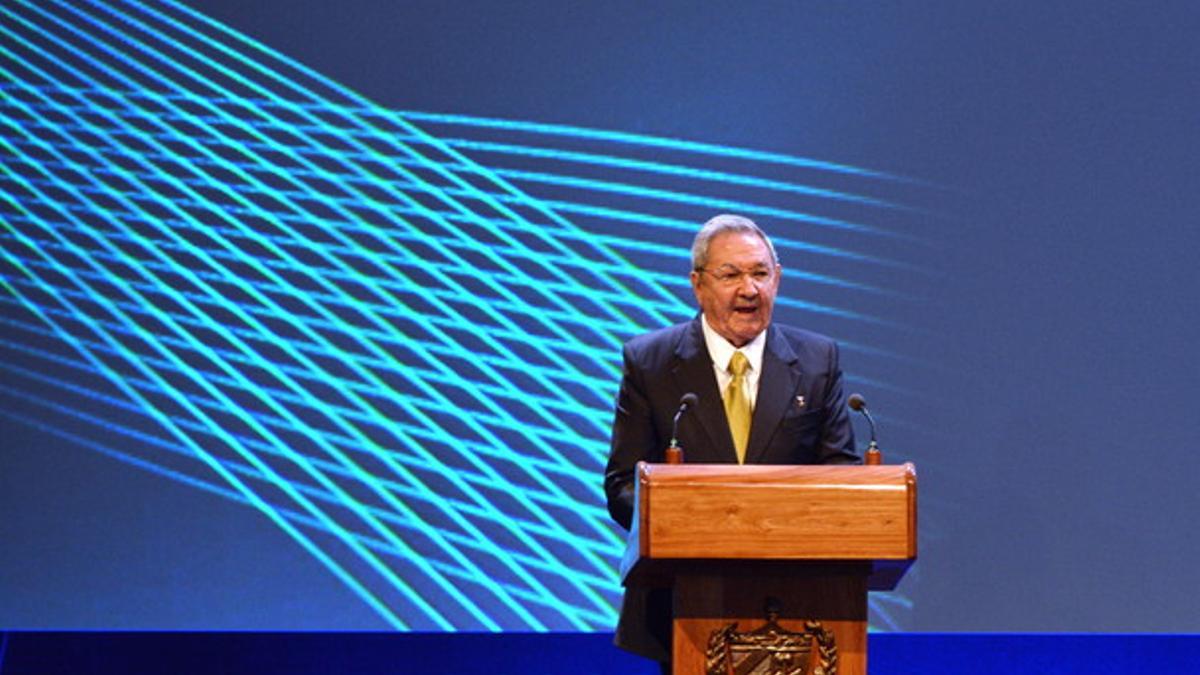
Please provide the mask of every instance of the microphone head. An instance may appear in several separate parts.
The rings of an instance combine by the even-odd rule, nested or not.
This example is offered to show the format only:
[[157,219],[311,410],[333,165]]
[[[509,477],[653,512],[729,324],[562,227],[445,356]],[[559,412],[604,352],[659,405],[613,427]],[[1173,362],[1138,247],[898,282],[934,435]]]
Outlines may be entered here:
[[692,407],[698,404],[698,396],[694,393],[689,392],[682,396],[680,402],[681,407]]
[[863,411],[866,407],[865,399],[859,393],[853,393],[847,398],[847,403],[850,408],[855,411]]

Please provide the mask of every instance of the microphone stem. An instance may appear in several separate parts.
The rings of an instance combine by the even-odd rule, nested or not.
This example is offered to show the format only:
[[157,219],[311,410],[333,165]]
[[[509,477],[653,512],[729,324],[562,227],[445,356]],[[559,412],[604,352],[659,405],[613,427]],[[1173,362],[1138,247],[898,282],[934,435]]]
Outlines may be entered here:
[[860,410],[860,411],[868,421],[871,434],[870,445],[877,448],[876,439],[876,426],[872,416],[864,405]]
[[688,409],[686,405],[680,407],[673,419],[672,434],[669,447],[675,448],[679,447],[678,444],[677,436],[679,421],[684,412]]

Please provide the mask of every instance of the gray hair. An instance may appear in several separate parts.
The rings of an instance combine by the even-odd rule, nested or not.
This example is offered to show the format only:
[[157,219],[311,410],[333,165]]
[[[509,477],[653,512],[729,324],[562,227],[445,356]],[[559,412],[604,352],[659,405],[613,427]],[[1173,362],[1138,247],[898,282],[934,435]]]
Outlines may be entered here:
[[712,218],[705,223],[696,235],[692,244],[691,253],[693,270],[701,270],[707,265],[709,248],[712,239],[718,235],[730,232],[750,232],[761,238],[769,250],[773,263],[779,265],[779,260],[772,242],[763,230],[747,217],[729,214],[721,214]]

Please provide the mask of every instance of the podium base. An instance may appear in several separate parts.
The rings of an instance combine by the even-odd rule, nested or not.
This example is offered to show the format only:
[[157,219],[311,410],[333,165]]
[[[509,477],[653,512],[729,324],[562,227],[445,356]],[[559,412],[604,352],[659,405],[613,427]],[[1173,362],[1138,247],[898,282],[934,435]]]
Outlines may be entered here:
[[790,565],[786,572],[750,561],[728,562],[713,570],[679,570],[674,582],[673,673],[695,675],[704,673],[749,672],[753,663],[773,658],[781,662],[808,664],[798,672],[811,673],[816,665],[823,665],[826,675],[866,675],[867,629],[867,600],[869,565]]

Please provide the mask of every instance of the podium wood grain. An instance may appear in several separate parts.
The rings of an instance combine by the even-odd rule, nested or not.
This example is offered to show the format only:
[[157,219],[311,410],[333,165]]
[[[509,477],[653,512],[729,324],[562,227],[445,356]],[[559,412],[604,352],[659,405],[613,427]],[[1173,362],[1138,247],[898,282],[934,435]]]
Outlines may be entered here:
[[915,469],[909,464],[894,466],[738,466],[733,471],[729,465],[644,465],[640,467],[638,493],[638,544],[640,555],[651,558],[704,558],[810,560],[851,559],[855,560],[910,559],[916,556]]
[[866,675],[867,590],[892,588],[916,556],[916,479],[914,466],[767,466],[643,464],[639,465],[635,521],[622,571],[626,584],[665,584],[674,588],[673,665],[674,673],[703,674],[709,635],[735,621],[739,632],[752,631],[766,622],[765,599],[775,598],[783,610],[778,621],[785,630],[803,633],[805,620],[816,620],[836,637],[839,675]]

